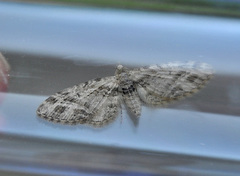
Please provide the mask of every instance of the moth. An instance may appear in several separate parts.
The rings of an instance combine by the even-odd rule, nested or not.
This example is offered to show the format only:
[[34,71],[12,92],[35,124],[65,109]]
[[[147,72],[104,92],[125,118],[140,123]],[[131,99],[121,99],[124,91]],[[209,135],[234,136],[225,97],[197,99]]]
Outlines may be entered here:
[[97,78],[66,89],[51,96],[44,101],[38,108],[36,112],[38,116],[50,121],[65,124],[89,124],[93,126],[103,126],[108,124],[114,120],[118,115],[122,103],[125,105],[132,115],[138,118],[140,117],[142,104],[144,104],[161,107],[161,106],[191,95],[204,87],[213,75],[212,71],[207,64],[203,63],[187,62],[189,63],[172,63],[160,65],[156,65],[132,69],[129,69],[121,65],[118,65],[115,72],[115,75],[103,78]]

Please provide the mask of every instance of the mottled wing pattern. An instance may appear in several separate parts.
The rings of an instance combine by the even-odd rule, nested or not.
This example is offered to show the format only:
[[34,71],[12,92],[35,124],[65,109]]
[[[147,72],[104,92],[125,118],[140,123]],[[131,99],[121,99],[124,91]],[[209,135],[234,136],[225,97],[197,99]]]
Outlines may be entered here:
[[107,124],[111,122],[117,116],[119,108],[119,98],[117,90],[118,86],[114,75],[110,77],[99,78],[68,88],[49,97],[41,104],[37,110],[37,114],[41,117],[50,121],[57,122],[65,124],[73,124],[82,123],[90,124],[94,126],[99,126]]
[[66,124],[75,124],[79,123],[84,124],[89,124],[95,126],[102,126],[108,124],[117,117],[121,105],[119,104],[123,101],[133,115],[137,117],[141,116],[141,103],[142,101],[150,105],[163,105],[190,95],[196,92],[204,86],[212,76],[212,70],[207,64],[201,63],[190,62],[186,63],[171,63],[159,66],[157,65],[130,70],[120,65],[117,68],[114,76],[103,78],[99,78],[68,88],[49,97],[41,104],[37,110],[37,115],[50,121]]
[[190,95],[196,92],[204,86],[212,76],[212,71],[210,67],[206,64],[202,63],[198,64],[194,62],[190,62],[185,64],[179,63],[171,63],[163,65],[158,66],[156,65],[148,67],[144,67],[136,69],[130,71],[129,78],[135,82],[139,96],[140,96],[141,100],[147,104],[154,105],[163,105],[182,98]]

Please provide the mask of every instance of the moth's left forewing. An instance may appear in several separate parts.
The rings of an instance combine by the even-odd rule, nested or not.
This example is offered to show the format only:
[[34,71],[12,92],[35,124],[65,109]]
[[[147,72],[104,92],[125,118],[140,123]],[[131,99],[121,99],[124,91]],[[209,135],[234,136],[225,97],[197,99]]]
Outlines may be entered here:
[[129,71],[129,79],[133,80],[136,83],[138,83],[146,79],[151,77],[152,76],[157,74],[157,71],[156,70],[151,68],[151,66],[149,67],[143,67],[137,68],[130,70]]
[[133,70],[129,72],[130,77],[136,84],[137,90],[139,95],[143,102],[152,105],[163,105],[182,98],[190,95],[196,92],[203,87],[204,87],[211,77],[213,73],[211,69],[209,69],[208,65],[204,64],[189,63],[185,64],[181,63],[170,63],[162,65],[159,66],[155,65],[148,67],[144,67]]

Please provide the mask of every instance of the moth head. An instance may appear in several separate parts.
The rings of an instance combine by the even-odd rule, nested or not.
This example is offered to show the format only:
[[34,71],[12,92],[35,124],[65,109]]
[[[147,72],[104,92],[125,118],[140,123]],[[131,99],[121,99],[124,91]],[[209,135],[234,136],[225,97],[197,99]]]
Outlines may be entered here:
[[118,65],[117,68],[117,70],[122,70],[123,69],[123,65]]
[[122,65],[118,65],[116,69],[115,75],[118,75],[122,73],[124,67]]

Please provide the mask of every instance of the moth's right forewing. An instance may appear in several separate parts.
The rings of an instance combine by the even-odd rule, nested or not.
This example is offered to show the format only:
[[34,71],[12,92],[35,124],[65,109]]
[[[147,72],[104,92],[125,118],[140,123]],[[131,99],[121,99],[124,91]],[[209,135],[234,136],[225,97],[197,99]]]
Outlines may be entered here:
[[[99,115],[98,111],[105,110],[100,108],[105,108],[106,112],[111,112],[106,110],[113,105],[106,106],[105,104],[109,104],[109,100],[113,97],[117,98],[118,94],[115,93],[118,85],[114,76],[103,78],[95,79],[66,89],[53,95],[48,98],[41,104],[37,110],[38,116],[50,121],[66,124],[89,123],[94,125],[94,123],[92,122],[96,115]],[[114,107],[119,105],[114,102]],[[117,115],[112,112],[111,113],[113,115]],[[113,117],[108,116],[109,119]],[[103,120],[107,121],[106,119]]]

